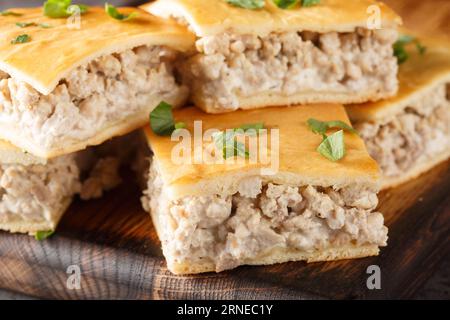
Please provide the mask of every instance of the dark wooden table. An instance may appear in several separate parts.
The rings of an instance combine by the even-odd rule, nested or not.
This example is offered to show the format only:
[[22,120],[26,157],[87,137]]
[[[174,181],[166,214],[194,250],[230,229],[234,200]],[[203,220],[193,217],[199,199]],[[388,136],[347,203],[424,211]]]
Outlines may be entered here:
[[[65,216],[55,236],[45,241],[39,242],[28,236],[0,233],[0,287],[36,297],[69,299],[76,298],[111,298],[138,299],[173,298],[274,299],[331,298],[338,299],[351,298],[411,298],[417,296],[424,284],[449,255],[450,243],[450,162],[442,164],[424,176],[398,188],[380,194],[380,209],[385,215],[389,231],[389,246],[382,249],[380,256],[354,260],[308,264],[300,262],[261,267],[242,267],[225,273],[182,277],[173,275],[167,271],[160,249],[160,245],[148,215],[140,208],[138,187],[130,180],[100,200],[86,202],[76,201]],[[369,290],[366,285],[367,275],[366,270],[369,265],[378,265],[381,270],[381,290]],[[81,290],[69,290],[66,285],[69,276],[66,272],[70,265],[78,265],[81,271]]]
[[[140,191],[127,173],[127,183],[109,193],[101,200],[87,202],[75,201],[63,219],[54,237],[40,243],[31,237],[0,232],[0,288],[34,297],[71,299],[76,298],[110,298],[141,299],[164,298],[220,298],[224,299],[243,298],[281,299],[322,298],[433,298],[450,299],[450,163],[446,162],[408,184],[380,194],[380,209],[385,215],[389,230],[389,246],[382,249],[380,256],[355,260],[308,264],[300,262],[263,267],[242,267],[225,273],[183,277],[175,276],[167,271],[150,218],[141,208],[139,201]],[[450,34],[450,2],[446,0],[424,1],[387,1],[405,16],[405,22],[411,27],[445,35]],[[378,265],[381,270],[381,290],[369,290],[366,285],[367,275],[366,270],[369,265]],[[81,269],[81,289],[67,289],[68,276],[67,269],[74,265]],[[0,9],[20,5],[20,1],[2,1]],[[31,1],[21,1],[26,4]]]

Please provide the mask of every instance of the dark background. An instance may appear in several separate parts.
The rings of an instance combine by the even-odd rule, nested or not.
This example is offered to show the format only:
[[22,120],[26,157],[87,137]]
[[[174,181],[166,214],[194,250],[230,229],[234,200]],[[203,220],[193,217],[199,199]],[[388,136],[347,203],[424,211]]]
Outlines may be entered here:
[[[392,6],[399,14],[406,16],[404,20],[406,26],[412,29],[419,30],[425,33],[439,34],[450,38],[450,0],[429,0],[425,1],[417,0],[387,0],[385,2]],[[431,279],[426,283],[421,291],[416,298],[421,299],[450,299],[450,257],[447,257],[439,269]],[[20,0],[10,1],[0,0],[0,10],[15,7],[29,7],[41,5],[44,1],[40,0]],[[108,2],[117,6],[136,6],[148,2],[144,0],[108,0]],[[0,290],[0,299],[21,299],[28,298],[21,295]],[[79,3],[102,6],[106,1],[92,0],[74,0],[73,3]],[[428,16],[431,18],[423,20],[423,16]]]

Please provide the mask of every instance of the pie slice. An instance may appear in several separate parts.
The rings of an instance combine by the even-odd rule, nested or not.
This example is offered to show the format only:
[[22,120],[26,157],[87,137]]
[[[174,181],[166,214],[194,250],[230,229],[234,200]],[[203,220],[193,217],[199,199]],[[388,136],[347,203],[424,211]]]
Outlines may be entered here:
[[369,152],[379,164],[383,175],[382,181],[383,188],[393,187],[414,178],[450,157],[450,44],[442,39],[434,39],[420,38],[419,42],[427,48],[424,54],[417,51],[414,44],[408,47],[408,60],[400,65],[399,74],[400,87],[397,96],[379,102],[356,105],[350,105],[346,107],[354,126],[359,130],[362,137],[365,141]]
[[[266,1],[263,9],[247,9],[235,6],[224,0],[159,0],[145,5],[142,8],[157,16],[176,19],[180,24],[188,26],[197,38],[196,45],[197,51],[182,63],[183,81],[191,86],[191,101],[209,113],[221,113],[235,110],[309,103],[357,103],[377,100],[393,96],[397,91],[397,61],[393,54],[392,45],[397,39],[397,26],[402,21],[392,10],[382,3],[371,0],[342,1],[338,0],[323,0],[317,5],[306,7],[298,5],[288,9],[280,9],[270,0]],[[378,16],[380,29],[369,29]]]
[[121,181],[119,170],[120,166],[133,156],[136,149],[137,133],[134,133],[108,141],[99,146],[91,147],[85,150],[49,159],[41,159],[21,150],[7,142],[0,140],[0,230],[23,233],[33,235],[40,231],[54,231],[60,219],[76,195],[85,200],[101,197],[104,192],[117,186]]
[[[346,154],[340,161],[328,160],[316,150],[322,140],[321,136],[312,132],[306,123],[309,118],[325,121],[339,120],[350,123],[342,105],[321,104],[313,105],[244,110],[218,115],[206,114],[196,108],[190,107],[174,111],[174,118],[185,123],[188,129],[178,129],[172,137],[158,136],[148,127],[143,130],[153,154],[148,175],[148,186],[142,198],[143,207],[151,213],[170,271],[176,274],[185,274],[227,270],[242,265],[262,265],[301,260],[311,262],[355,258],[377,255],[381,246],[386,246],[387,232],[382,214],[375,211],[378,203],[379,173],[377,164],[367,153],[363,140],[353,133],[344,132]],[[248,150],[248,158],[243,151],[224,160],[221,148],[215,149],[217,139],[225,130],[263,123],[265,129],[255,134],[244,134],[248,139],[257,139],[257,153],[252,152],[250,140],[244,145]],[[220,155],[212,162],[209,156],[216,152]]]
[[[49,158],[81,150],[90,145],[97,145],[115,136],[123,135],[144,125],[151,110],[162,100],[170,101],[174,106],[182,106],[189,91],[175,79],[173,68],[179,52],[192,48],[195,39],[185,28],[152,16],[143,11],[133,8],[119,8],[125,15],[138,10],[139,15],[130,21],[119,21],[108,16],[103,8],[91,8],[79,19],[53,19],[43,16],[42,8],[24,9],[9,9],[21,16],[2,16],[0,30],[0,137],[39,157]],[[16,23],[31,24],[23,28],[18,27]]]

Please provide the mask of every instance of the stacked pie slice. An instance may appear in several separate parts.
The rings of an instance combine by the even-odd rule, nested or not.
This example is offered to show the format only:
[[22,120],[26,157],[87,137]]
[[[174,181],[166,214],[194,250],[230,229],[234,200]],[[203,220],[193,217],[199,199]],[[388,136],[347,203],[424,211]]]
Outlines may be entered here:
[[413,49],[408,51],[409,58],[399,67],[399,78],[400,86],[398,94],[394,97],[381,101],[347,106],[347,110],[356,127],[365,141],[369,152],[379,164],[382,172],[382,181],[383,188],[393,187],[408,180],[412,179],[450,157],[450,44],[442,39],[435,39],[416,37],[425,49],[421,52]]
[[174,73],[174,64],[179,53],[192,47],[194,38],[186,29],[133,8],[122,8],[123,14],[139,11],[139,15],[134,21],[122,22],[109,17],[103,8],[91,8],[79,19],[52,19],[43,15],[42,8],[30,9],[10,9],[14,14],[1,16],[0,34],[0,136],[5,142],[0,144],[1,156],[0,189],[2,196],[0,200],[0,229],[34,234],[39,231],[53,231],[59,219],[77,192],[88,197],[86,187],[96,195],[101,195],[100,187],[105,184],[110,185],[115,179],[106,175],[118,164],[105,158],[91,169],[99,176],[88,180],[85,187],[80,180],[87,165],[92,162],[92,154],[97,152],[85,148],[101,144],[116,136],[123,136],[144,125],[147,121],[149,112],[163,99],[175,106],[183,105],[188,93],[187,88],[176,81]]
[[139,8],[121,8],[111,16],[104,8],[91,7],[76,19],[51,19],[43,15],[42,9],[10,9],[14,14],[0,16],[0,229],[33,234],[53,230],[74,196],[78,194],[83,200],[98,196],[118,183],[117,169],[137,150],[151,160],[142,172],[147,182],[141,204],[150,213],[160,239],[169,270],[176,274],[184,274],[227,270],[242,265],[260,265],[302,260],[309,262],[376,256],[388,240],[383,215],[377,211],[379,190],[407,181],[450,157],[450,46],[443,41],[412,36],[398,31],[401,20],[388,6],[373,0],[323,0],[306,5],[302,0],[287,7],[283,1],[157,0]]
[[[398,37],[397,27],[401,19],[386,6],[375,1],[356,1],[348,2],[325,0],[316,6],[306,7],[299,5],[284,9],[267,0],[262,8],[248,8],[220,0],[211,1],[189,0],[160,0],[143,6],[148,12],[186,26],[196,37],[195,50],[188,53],[179,68],[182,81],[190,87],[190,102],[196,106],[175,110],[172,118],[185,124],[185,128],[175,130],[171,137],[163,136],[153,126],[145,128],[145,136],[153,153],[143,205],[150,212],[162,243],[169,270],[177,274],[220,271],[247,264],[256,265],[302,260],[310,262],[354,258],[377,255],[380,247],[387,244],[387,232],[382,214],[376,211],[380,181],[377,163],[369,156],[363,141],[352,128],[342,103],[358,103],[389,98],[396,95],[398,88],[397,72],[399,67],[392,48]],[[198,162],[198,155],[211,153],[208,147],[224,137],[230,139],[226,131],[252,127],[265,128],[248,136],[246,142],[232,142],[235,152],[223,151],[224,163]],[[272,161],[265,163],[252,160],[252,154],[245,149],[254,139],[260,148],[263,136],[271,143],[262,148]],[[380,29],[374,30],[367,26],[369,6],[376,6],[381,12]],[[181,137],[193,140],[186,148],[180,147]],[[345,141],[340,151],[336,149],[332,139]],[[180,148],[187,157],[180,163],[176,157]],[[217,130],[210,140],[206,139],[210,130]],[[211,152],[215,155],[222,152],[220,147]],[[344,156],[334,157],[333,152],[340,153]]]

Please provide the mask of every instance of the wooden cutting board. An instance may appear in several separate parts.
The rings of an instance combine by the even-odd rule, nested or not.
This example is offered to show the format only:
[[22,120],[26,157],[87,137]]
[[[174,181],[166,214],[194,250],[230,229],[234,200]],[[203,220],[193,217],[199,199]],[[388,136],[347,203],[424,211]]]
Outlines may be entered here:
[[[130,178],[119,188],[107,194],[103,199],[87,202],[75,201],[63,219],[54,237],[40,243],[31,237],[0,232],[0,288],[45,298],[113,298],[136,299],[167,298],[239,298],[243,299],[272,298],[406,298],[413,297],[446,256],[450,256],[450,161],[407,184],[381,194],[379,211],[384,212],[389,229],[389,243],[379,256],[354,260],[308,264],[301,262],[262,267],[241,267],[235,270],[222,273],[183,277],[173,275],[166,269],[157,238],[149,217],[141,208],[139,201],[140,191]],[[446,36],[450,35],[450,2],[446,0],[425,1],[411,0],[393,1],[387,1],[402,15],[407,25],[414,29]],[[369,275],[366,271],[369,265],[379,265],[381,272],[381,290],[369,290],[365,284]],[[67,273],[68,267],[77,265],[81,272],[80,290],[68,289],[67,280],[72,275]]]
[[[46,298],[104,298],[143,299],[166,298],[178,299],[205,298],[238,299],[323,298],[406,298],[413,296],[449,252],[450,246],[450,162],[442,164],[427,174],[397,189],[380,194],[380,211],[384,213],[389,230],[389,246],[382,249],[380,256],[353,260],[307,264],[302,262],[295,262],[263,267],[243,267],[227,272],[194,276],[175,276],[167,271],[158,240],[149,217],[140,207],[139,199],[140,193],[131,178],[119,188],[107,194],[103,199],[87,202],[76,201],[64,217],[55,235],[51,238],[41,242],[24,235],[0,234],[0,287],[29,295]],[[369,265],[378,265],[381,271],[381,290],[369,290],[365,284],[369,276],[366,272]],[[66,272],[70,265],[78,265],[81,272],[80,290],[70,289],[66,286],[69,276]]]

